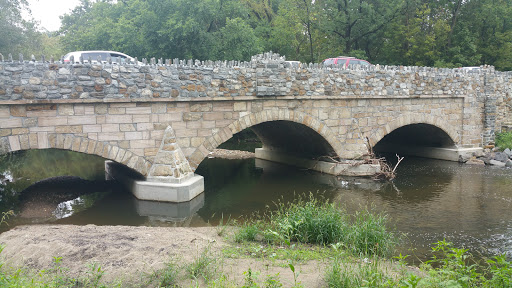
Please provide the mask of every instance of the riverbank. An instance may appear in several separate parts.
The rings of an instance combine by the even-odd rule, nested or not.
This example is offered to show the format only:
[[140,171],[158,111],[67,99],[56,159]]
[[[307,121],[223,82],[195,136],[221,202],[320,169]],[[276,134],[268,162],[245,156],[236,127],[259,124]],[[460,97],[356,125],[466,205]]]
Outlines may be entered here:
[[481,152],[477,153],[473,153],[472,157],[465,158],[461,158],[460,162],[473,165],[488,165],[500,167],[512,167],[512,151],[508,147],[503,151],[496,150],[494,146],[485,147],[485,149]]
[[[177,268],[189,265],[206,253],[211,260],[215,259],[213,275],[210,280],[220,279],[222,275],[238,287],[243,286],[245,274],[249,269],[262,280],[268,275],[278,275],[278,279],[286,288],[294,285],[294,276],[287,264],[288,260],[275,260],[271,258],[247,257],[244,252],[236,253],[241,249],[239,245],[229,242],[221,230],[230,228],[212,227],[190,228],[174,227],[170,228],[158,227],[108,226],[40,225],[36,226],[21,226],[0,234],[0,243],[5,247],[0,255],[5,262],[5,266],[32,270],[23,272],[37,275],[36,271],[52,271],[56,266],[56,259],[58,259],[58,265],[64,269],[66,277],[77,279],[88,277],[101,271],[101,282],[110,286],[135,287],[158,286],[150,281],[172,262]],[[297,272],[300,272],[300,282],[306,287],[325,287],[322,275],[328,259],[320,260],[303,261],[295,263]],[[179,287],[195,287],[196,283],[205,286],[204,279],[192,279],[186,275],[180,275]],[[96,271],[91,271],[92,267],[96,267]]]

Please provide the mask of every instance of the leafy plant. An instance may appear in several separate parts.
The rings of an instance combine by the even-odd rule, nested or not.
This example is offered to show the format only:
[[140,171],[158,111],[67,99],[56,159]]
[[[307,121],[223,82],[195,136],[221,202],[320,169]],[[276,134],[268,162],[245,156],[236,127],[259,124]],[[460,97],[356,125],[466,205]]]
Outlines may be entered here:
[[512,149],[512,132],[510,131],[508,132],[497,133],[495,136],[496,144],[496,145],[499,149],[504,150],[508,148],[508,149]]
[[244,285],[241,287],[245,288],[249,288],[258,287],[254,278],[253,272],[252,271],[250,267],[248,270],[243,273],[245,275],[244,280]]

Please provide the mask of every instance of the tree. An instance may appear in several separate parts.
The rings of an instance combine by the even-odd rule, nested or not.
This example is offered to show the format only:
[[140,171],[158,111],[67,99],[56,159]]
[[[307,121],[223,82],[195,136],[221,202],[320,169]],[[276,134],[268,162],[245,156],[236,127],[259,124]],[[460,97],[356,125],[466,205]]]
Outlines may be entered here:
[[240,18],[233,19],[227,19],[226,25],[219,30],[214,37],[219,43],[215,45],[216,49],[215,56],[216,59],[231,60],[242,60],[249,61],[252,56],[263,52],[259,40],[256,36],[254,31],[245,21]]
[[24,8],[28,10],[28,4],[26,0],[0,0],[0,51],[5,55],[9,53],[16,54],[25,52],[29,50],[27,46],[29,41],[33,44],[38,41],[37,36],[35,23],[32,21],[26,21],[22,19],[21,12]]
[[348,54],[353,50],[370,50],[366,47],[372,45],[363,43],[371,40],[371,38],[381,32],[398,17],[401,10],[402,1],[398,0],[317,0],[314,5],[318,5],[320,27],[323,29],[326,36],[336,38],[336,44],[343,47],[343,53]]

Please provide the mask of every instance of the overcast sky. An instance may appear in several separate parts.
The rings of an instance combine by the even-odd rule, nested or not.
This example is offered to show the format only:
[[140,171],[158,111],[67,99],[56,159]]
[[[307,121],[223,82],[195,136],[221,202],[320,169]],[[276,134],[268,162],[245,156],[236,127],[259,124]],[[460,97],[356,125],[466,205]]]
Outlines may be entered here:
[[32,15],[34,19],[40,22],[40,25],[50,31],[54,31],[60,29],[60,20],[59,16],[68,13],[75,7],[79,4],[80,0],[28,0],[29,6],[32,12]]

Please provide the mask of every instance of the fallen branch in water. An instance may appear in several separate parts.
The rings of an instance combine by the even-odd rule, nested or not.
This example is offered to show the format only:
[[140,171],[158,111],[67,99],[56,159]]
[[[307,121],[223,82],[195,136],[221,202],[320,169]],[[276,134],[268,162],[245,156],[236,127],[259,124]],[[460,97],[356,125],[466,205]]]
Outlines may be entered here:
[[396,170],[401,161],[405,158],[400,156],[396,154],[396,157],[399,159],[393,168],[386,162],[385,158],[379,158],[379,162],[381,166],[381,172],[377,174],[372,178],[375,180],[386,180],[390,181],[394,179],[396,176]]

